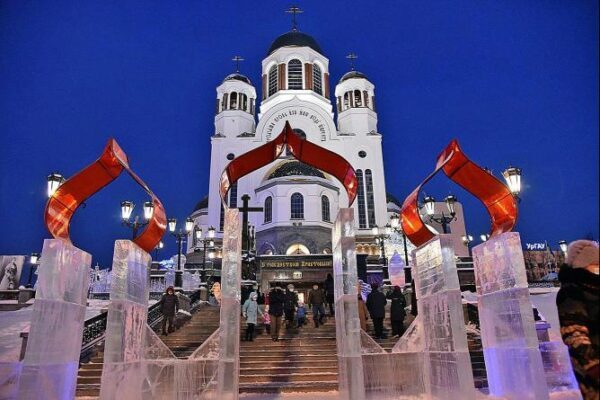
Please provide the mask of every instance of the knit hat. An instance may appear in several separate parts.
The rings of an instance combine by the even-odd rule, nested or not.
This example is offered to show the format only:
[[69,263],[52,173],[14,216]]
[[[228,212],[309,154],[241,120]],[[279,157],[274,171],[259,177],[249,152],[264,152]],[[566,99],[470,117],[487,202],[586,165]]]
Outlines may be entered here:
[[578,240],[569,244],[567,252],[567,256],[566,263],[570,265],[574,268],[586,268],[588,265],[593,264],[598,265],[599,261],[599,250],[598,243],[590,240]]

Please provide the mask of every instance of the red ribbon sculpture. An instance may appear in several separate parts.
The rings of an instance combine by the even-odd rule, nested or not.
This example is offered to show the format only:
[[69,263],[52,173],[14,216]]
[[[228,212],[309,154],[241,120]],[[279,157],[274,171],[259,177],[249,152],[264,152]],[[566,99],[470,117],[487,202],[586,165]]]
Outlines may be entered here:
[[516,223],[518,213],[517,202],[507,187],[490,173],[486,171],[468,159],[459,146],[457,141],[453,140],[438,156],[435,170],[405,199],[400,213],[402,226],[404,232],[411,242],[417,246],[422,245],[435,236],[426,226],[420,216],[418,201],[419,193],[423,185],[430,180],[441,170],[453,181],[478,198],[485,206],[491,218],[491,236],[511,231]]
[[354,169],[349,162],[339,155],[301,138],[293,132],[290,124],[286,121],[285,127],[279,135],[274,139],[259,147],[248,152],[233,160],[225,169],[220,180],[220,195],[224,200],[230,187],[242,177],[276,160],[282,153],[286,145],[289,152],[298,160],[334,176],[343,184],[347,192],[350,206],[354,202],[357,192],[357,178]]
[[130,169],[127,156],[114,139],[111,138],[99,159],[64,182],[48,200],[45,211],[45,222],[48,229],[54,238],[63,239],[71,243],[70,234],[70,221],[77,208],[87,199],[114,180],[125,170],[150,196],[154,206],[153,215],[146,228],[133,242],[139,246],[147,252],[151,252],[162,238],[166,228],[166,215],[163,205],[146,184]]

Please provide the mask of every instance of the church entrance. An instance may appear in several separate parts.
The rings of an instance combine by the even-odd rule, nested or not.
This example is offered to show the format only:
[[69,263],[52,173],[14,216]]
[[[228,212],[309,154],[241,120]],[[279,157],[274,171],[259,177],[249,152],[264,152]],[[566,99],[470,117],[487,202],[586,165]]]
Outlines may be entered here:
[[278,283],[284,288],[289,284],[293,284],[299,296],[299,300],[307,301],[309,292],[315,283],[322,287],[328,273],[333,275],[332,259],[332,255],[300,255],[284,256],[270,255],[257,257],[260,274],[259,280],[261,293],[266,293]]

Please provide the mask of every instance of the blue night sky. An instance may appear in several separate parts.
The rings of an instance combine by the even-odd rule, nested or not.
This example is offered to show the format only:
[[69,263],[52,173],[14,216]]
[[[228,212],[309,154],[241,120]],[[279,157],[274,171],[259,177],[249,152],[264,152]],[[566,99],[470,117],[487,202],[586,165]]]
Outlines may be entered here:
[[[598,240],[598,2],[577,0],[511,1],[474,0],[470,1],[300,1],[305,13],[299,16],[299,29],[315,37],[329,59],[333,84],[350,68],[343,57],[351,51],[358,53],[357,67],[376,85],[380,131],[383,135],[387,190],[402,200],[434,168],[435,158],[452,138],[457,138],[470,159],[499,173],[510,164],[522,167],[524,185],[518,227],[524,242],[548,242],[556,249],[559,239],[572,240],[590,235]],[[240,69],[260,88],[260,63],[273,39],[291,28],[286,2],[194,1],[105,1],[37,2],[13,0],[0,2],[0,254],[26,254],[41,250],[43,239],[49,237],[43,222],[47,174],[57,170],[69,177],[98,157],[110,136],[114,136],[130,157],[132,168],[146,181],[166,206],[168,216],[183,220],[208,190],[209,140],[213,132],[215,88],[234,67],[230,57],[240,53],[246,60]],[[72,224],[73,241],[106,267],[111,264],[113,241],[130,235],[120,224],[120,200],[131,199],[139,205],[147,198],[125,174],[80,208]],[[481,204],[440,176],[425,189],[441,200],[451,189],[467,207],[467,231],[476,237],[489,229],[489,220]],[[173,238],[165,237],[165,258],[176,251]]]

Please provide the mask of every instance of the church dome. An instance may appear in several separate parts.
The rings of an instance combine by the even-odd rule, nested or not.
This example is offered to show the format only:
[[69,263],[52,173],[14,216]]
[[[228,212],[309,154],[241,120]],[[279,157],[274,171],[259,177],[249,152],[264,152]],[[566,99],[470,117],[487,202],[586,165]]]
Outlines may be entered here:
[[354,70],[352,70],[343,75],[341,79],[340,78],[340,83],[345,81],[349,79],[356,78],[360,78],[368,80],[367,76],[364,74],[358,71]]
[[297,31],[290,31],[280,36],[274,40],[270,47],[268,51],[267,56],[271,54],[280,48],[285,47],[309,47],[321,54],[323,53],[319,45],[314,38],[307,34]]
[[197,203],[192,212],[193,213],[200,210],[208,208],[209,197],[208,195],[204,197]]
[[239,73],[232,73],[224,78],[223,83],[227,81],[236,80],[244,82],[250,85],[252,85],[252,84],[249,78]]
[[267,180],[284,177],[293,176],[308,176],[317,177],[321,178],[326,179],[325,175],[317,169],[299,161],[289,161],[291,162],[286,162],[276,168],[267,178]]

